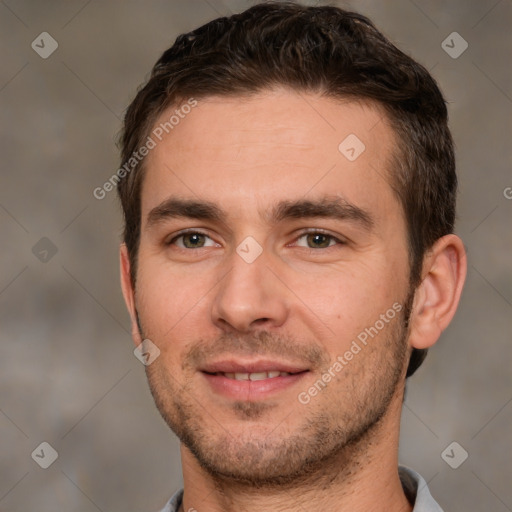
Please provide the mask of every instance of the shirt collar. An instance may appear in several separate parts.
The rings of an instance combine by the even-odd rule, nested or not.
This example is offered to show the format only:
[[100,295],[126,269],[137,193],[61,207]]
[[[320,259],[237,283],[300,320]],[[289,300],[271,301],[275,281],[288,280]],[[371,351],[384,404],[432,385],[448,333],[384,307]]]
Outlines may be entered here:
[[[426,482],[418,473],[407,467],[403,466],[399,466],[399,474],[404,492],[411,503],[414,505],[413,512],[443,512],[438,504],[431,495]],[[183,496],[183,489],[179,489],[160,512],[177,512],[181,504]]]

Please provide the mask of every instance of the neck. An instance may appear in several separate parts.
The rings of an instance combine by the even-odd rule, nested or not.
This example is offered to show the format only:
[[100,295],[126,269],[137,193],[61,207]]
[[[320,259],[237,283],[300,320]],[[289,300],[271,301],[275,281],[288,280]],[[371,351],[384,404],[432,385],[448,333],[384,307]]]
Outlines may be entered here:
[[381,512],[392,510],[396,512],[411,512],[412,508],[404,494],[398,474],[398,448],[399,426],[402,399],[401,394],[394,399],[385,415],[365,436],[323,461],[307,476],[290,484],[256,487],[211,474],[201,467],[190,451],[182,444],[181,452],[184,482],[184,490],[183,511],[220,512],[278,510],[284,512],[315,510],[326,512],[352,511]]

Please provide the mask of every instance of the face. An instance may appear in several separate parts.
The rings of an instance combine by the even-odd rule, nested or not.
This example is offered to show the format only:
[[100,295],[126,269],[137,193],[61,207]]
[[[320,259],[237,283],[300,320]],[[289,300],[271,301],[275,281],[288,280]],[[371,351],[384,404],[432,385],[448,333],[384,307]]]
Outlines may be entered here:
[[[410,297],[406,226],[400,206],[389,184],[389,164],[395,140],[382,112],[368,104],[335,100],[278,89],[245,98],[205,98],[189,113],[148,154],[141,201],[142,217],[135,305],[142,329],[141,338],[148,338],[160,349],[160,356],[146,368],[151,390],[162,416],[202,466],[214,475],[256,483],[296,478],[346,450],[378,426],[392,401],[401,393],[408,352],[404,318]],[[170,110],[155,125],[170,118]]]

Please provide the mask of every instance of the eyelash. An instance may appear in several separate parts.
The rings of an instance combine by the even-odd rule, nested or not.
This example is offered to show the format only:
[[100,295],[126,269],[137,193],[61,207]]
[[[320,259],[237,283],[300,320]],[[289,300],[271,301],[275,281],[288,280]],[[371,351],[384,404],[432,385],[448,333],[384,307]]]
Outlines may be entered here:
[[[296,242],[305,236],[312,234],[319,234],[325,236],[331,240],[329,241],[334,241],[338,243],[325,248],[319,248],[303,247],[303,249],[308,249],[311,251],[317,252],[320,249],[324,250],[333,248],[336,245],[345,245],[348,243],[346,241],[335,236],[321,229],[317,229],[311,228],[300,233],[295,240]],[[165,242],[165,246],[170,246],[174,244],[177,240],[187,235],[196,234],[204,236],[211,239],[207,234],[201,231],[191,229],[180,232],[167,242]],[[189,248],[183,248],[179,247],[179,250],[190,251],[195,249]],[[200,247],[194,250],[206,248],[204,247]]]

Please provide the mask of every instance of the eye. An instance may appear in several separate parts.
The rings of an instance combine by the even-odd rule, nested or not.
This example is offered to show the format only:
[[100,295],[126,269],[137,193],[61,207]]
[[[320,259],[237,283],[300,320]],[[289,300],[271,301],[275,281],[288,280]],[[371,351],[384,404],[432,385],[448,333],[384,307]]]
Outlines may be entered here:
[[[320,231],[311,231],[304,233],[298,237],[297,241],[297,245],[302,247],[306,247],[312,249],[325,249],[335,245],[343,245],[346,243],[334,236]],[[305,240],[305,245],[298,242],[303,239]]]
[[[194,231],[190,231],[188,232],[184,232],[172,238],[166,245],[175,245],[182,249],[196,249],[211,246],[215,246],[215,242],[209,237],[205,234],[200,232]],[[211,243],[207,245],[208,239]]]

